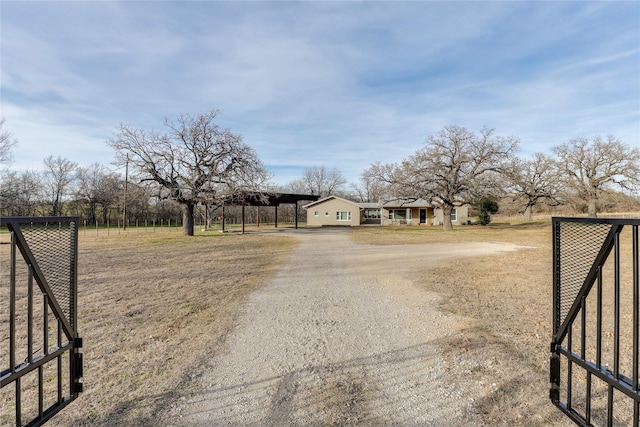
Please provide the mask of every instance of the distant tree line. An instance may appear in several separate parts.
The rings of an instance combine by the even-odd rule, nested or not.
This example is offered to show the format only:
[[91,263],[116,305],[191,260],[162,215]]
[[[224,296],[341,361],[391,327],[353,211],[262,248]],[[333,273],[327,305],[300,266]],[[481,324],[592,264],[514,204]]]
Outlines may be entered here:
[[[44,216],[77,215],[89,224],[114,224],[124,219],[122,215],[123,209],[125,180],[123,176],[97,163],[84,168],[66,159],[49,156],[44,161],[44,168],[40,171],[22,171],[4,170],[0,176],[0,216]],[[129,223],[151,223],[171,220],[175,221],[182,216],[178,205],[171,201],[159,200],[153,196],[153,190],[143,185],[129,182],[127,196],[127,219]]]
[[[445,229],[451,229],[451,212],[457,206],[469,204],[481,212],[480,222],[488,222],[491,212],[521,213],[529,221],[535,212],[563,209],[573,213],[585,213],[594,218],[603,209],[639,209],[637,191],[640,187],[640,149],[631,147],[612,136],[573,139],[552,149],[552,154],[536,153],[530,158],[519,157],[517,153],[520,142],[516,136],[498,136],[494,129],[484,128],[477,133],[453,124],[426,138],[426,144],[410,156],[397,163],[375,163],[362,172],[358,183],[348,183],[339,169],[316,166],[305,169],[302,178],[281,186],[270,185],[270,175],[253,149],[244,143],[241,136],[218,126],[214,121],[221,112],[213,110],[199,115],[182,114],[174,121],[165,120],[165,133],[121,124],[107,143],[116,153],[118,171],[97,163],[84,167],[61,157],[47,156],[40,171],[16,171],[6,168],[0,173],[0,216],[21,216],[78,215],[90,224],[107,223],[126,219],[128,224],[160,223],[181,218],[185,235],[193,235],[195,220],[199,217],[208,223],[220,218],[223,200],[244,191],[268,191],[313,194],[321,197],[335,195],[362,202],[382,202],[395,199],[423,199],[442,209]],[[0,122],[0,164],[10,165],[17,141],[10,132],[2,129],[5,123],[3,118]],[[248,221],[273,222],[273,209],[247,210]],[[284,205],[277,213],[295,220],[295,207]],[[239,215],[237,209],[227,205],[225,216],[236,219]],[[304,211],[298,208],[298,215],[302,218]]]

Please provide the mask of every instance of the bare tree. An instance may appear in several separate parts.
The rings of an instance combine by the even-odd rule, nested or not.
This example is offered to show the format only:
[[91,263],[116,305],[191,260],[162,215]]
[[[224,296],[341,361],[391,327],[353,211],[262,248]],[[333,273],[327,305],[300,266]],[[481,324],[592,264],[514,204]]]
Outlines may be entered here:
[[376,165],[374,165],[362,172],[360,180],[358,183],[352,183],[350,187],[360,202],[367,203],[373,203],[381,201],[389,197],[389,184],[377,178]]
[[590,140],[586,138],[577,138],[559,146],[554,147],[553,151],[557,158],[558,167],[562,175],[562,180],[568,190],[572,190],[580,198],[586,201],[589,217],[596,217],[598,202],[604,192],[615,186],[628,190],[636,190],[640,184],[640,149],[630,147],[613,136],[608,136],[605,140],[600,136],[595,136]]
[[[155,219],[152,215],[152,209],[153,205],[150,202],[152,192],[145,185],[129,182],[127,187],[126,206],[126,219],[129,223],[136,224],[144,224],[147,222],[151,222]],[[124,192],[122,192],[123,200],[119,202],[119,206],[123,206],[125,201],[124,198]]]
[[507,169],[507,165],[518,146],[519,140],[515,137],[503,137],[494,135],[494,129],[483,128],[477,136],[463,127],[453,125],[444,128],[436,134],[428,137],[426,146],[398,164],[385,165],[379,164],[372,165],[372,172],[381,180],[390,184],[393,195],[407,200],[424,199],[442,208],[443,214],[443,230],[452,230],[451,212],[454,207],[464,204],[472,203],[480,198],[498,193],[501,187],[500,174]]
[[336,168],[329,170],[324,166],[319,167],[311,167],[305,169],[302,180],[307,191],[322,198],[336,193],[347,182],[341,172]]
[[88,218],[91,223],[95,223],[98,219],[98,207],[101,208],[102,219],[103,223],[107,223],[109,210],[120,198],[122,191],[122,178],[104,166],[98,163],[94,163],[88,167],[79,167],[77,171],[78,187],[78,200],[84,202],[88,210]]
[[174,200],[181,205],[183,213],[183,230],[186,235],[194,235],[194,208],[199,203],[207,203],[217,196],[235,194],[244,190],[256,191],[267,182],[269,176],[254,150],[242,142],[242,137],[218,126],[214,121],[220,113],[217,109],[206,113],[196,115],[181,114],[175,123],[165,119],[165,125],[168,129],[167,133],[137,129],[127,125],[121,124],[115,136],[109,139],[107,143],[116,150],[119,161],[123,163],[128,160],[133,169],[140,175],[141,182],[150,181],[155,182],[159,188],[158,197]]
[[563,202],[560,196],[562,186],[558,178],[558,173],[553,160],[549,157],[541,153],[536,153],[532,159],[527,160],[518,158],[514,158],[514,162],[508,175],[510,182],[510,191],[513,197],[513,201],[519,206],[524,207],[525,219],[532,222],[534,207],[540,203],[545,202],[551,206],[557,206]]
[[37,210],[41,202],[42,194],[41,190],[42,186],[42,180],[40,175],[34,171],[25,171],[21,172],[11,171],[6,171],[0,178],[0,215],[19,216],[33,216],[37,215]]
[[288,193],[303,194],[307,192],[308,190],[305,184],[302,179],[298,179],[289,182],[285,185],[277,186],[275,189],[276,192]]
[[64,198],[69,194],[69,186],[75,180],[74,172],[77,167],[76,163],[58,156],[56,159],[51,155],[44,159],[44,181],[47,192],[48,202],[51,207],[50,214],[54,216],[61,215],[63,211]]
[[12,134],[7,131],[3,131],[2,128],[5,122],[5,118],[0,118],[0,164],[10,163],[13,159],[12,148],[17,144],[17,140],[14,139]]

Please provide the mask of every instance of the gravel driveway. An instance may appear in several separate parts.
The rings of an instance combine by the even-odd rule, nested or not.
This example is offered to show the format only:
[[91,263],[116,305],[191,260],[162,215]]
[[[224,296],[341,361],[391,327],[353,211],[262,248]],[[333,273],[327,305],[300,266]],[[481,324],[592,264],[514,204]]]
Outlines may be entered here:
[[419,289],[412,280],[412,272],[419,266],[422,270],[454,258],[515,250],[515,246],[506,244],[476,243],[383,246],[357,244],[350,241],[347,228],[287,230],[300,239],[300,245],[277,275],[260,290],[251,295],[237,327],[227,338],[225,353],[211,358],[209,366],[201,367],[199,379],[201,392],[182,401],[172,412],[180,425],[224,426],[393,425],[401,426],[422,425],[475,425],[468,408],[480,389],[463,390],[448,386],[449,366],[440,353],[438,343],[470,324],[471,320],[438,311],[438,295]]

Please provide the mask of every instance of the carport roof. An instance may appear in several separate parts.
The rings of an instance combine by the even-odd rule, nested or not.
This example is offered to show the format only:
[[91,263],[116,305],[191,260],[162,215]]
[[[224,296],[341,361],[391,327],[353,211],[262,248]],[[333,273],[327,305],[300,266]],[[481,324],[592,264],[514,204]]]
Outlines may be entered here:
[[242,192],[232,196],[223,197],[223,200],[226,204],[239,205],[243,204],[247,206],[278,206],[281,204],[297,204],[297,202],[303,200],[314,201],[318,200],[319,196],[313,195],[288,193],[266,192]]

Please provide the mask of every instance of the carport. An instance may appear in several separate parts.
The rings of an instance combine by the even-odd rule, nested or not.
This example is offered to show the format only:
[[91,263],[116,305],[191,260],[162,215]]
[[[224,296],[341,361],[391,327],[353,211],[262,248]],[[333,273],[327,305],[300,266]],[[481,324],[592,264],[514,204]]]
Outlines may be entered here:
[[241,216],[242,220],[242,231],[244,234],[245,228],[245,206],[259,207],[274,207],[275,211],[275,228],[278,228],[278,207],[282,204],[295,204],[295,228],[298,229],[298,201],[317,201],[320,197],[315,195],[268,192],[242,192],[232,196],[224,197],[222,207],[222,231],[225,231],[225,206],[242,206],[242,212]]

